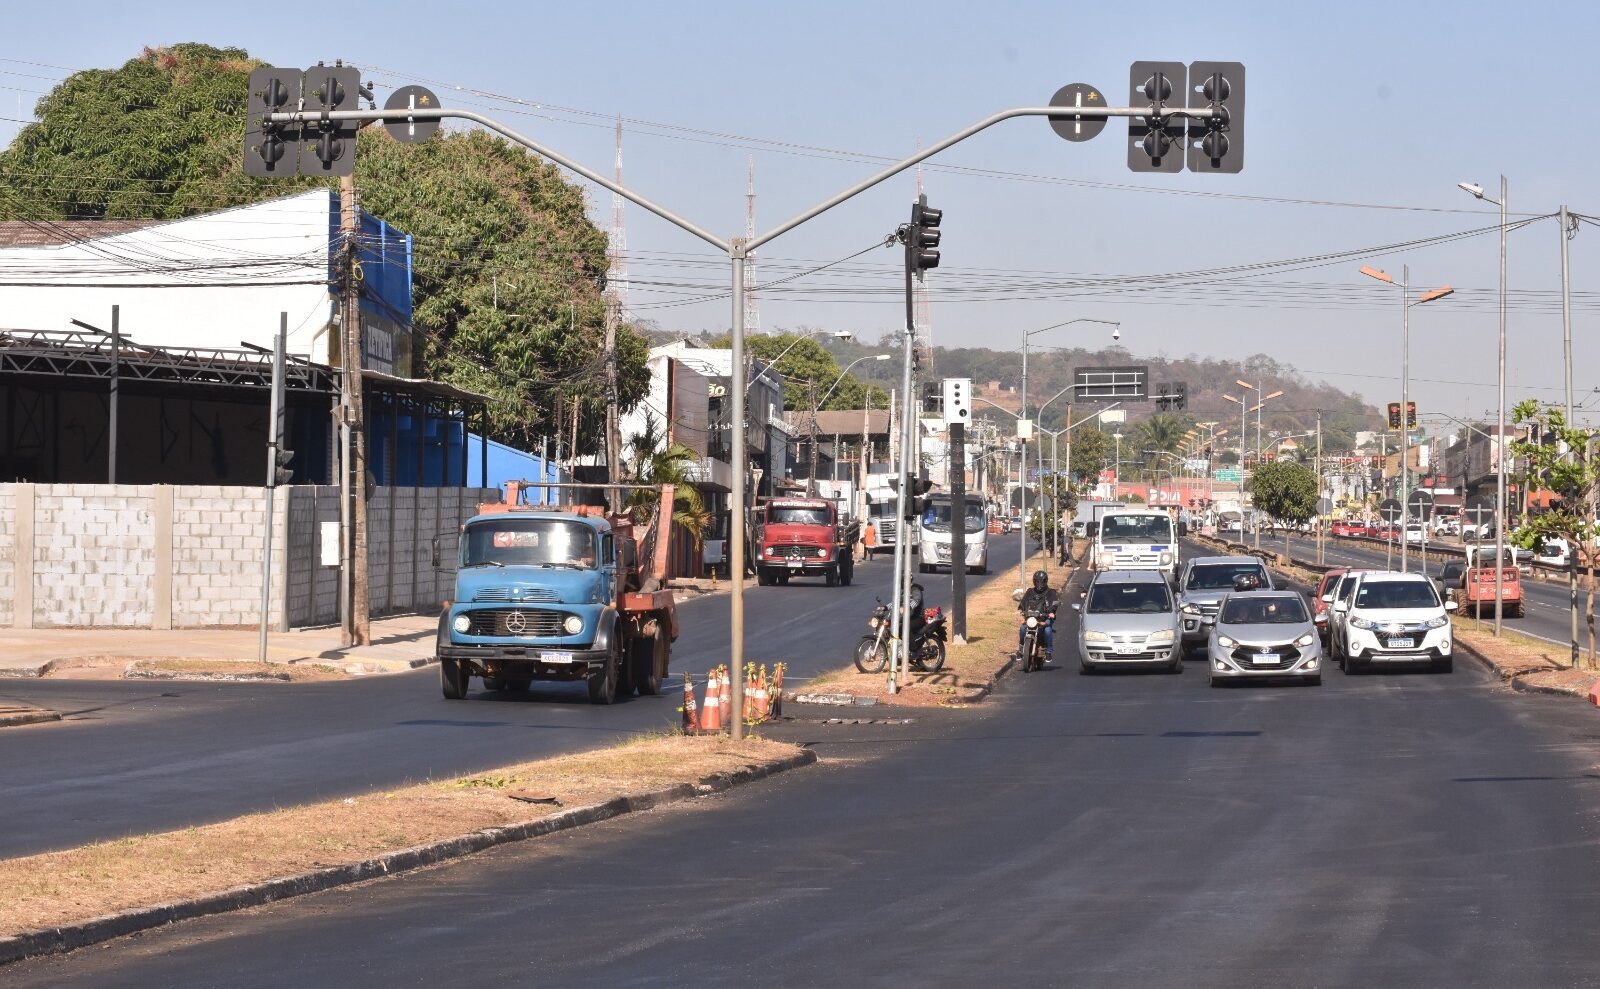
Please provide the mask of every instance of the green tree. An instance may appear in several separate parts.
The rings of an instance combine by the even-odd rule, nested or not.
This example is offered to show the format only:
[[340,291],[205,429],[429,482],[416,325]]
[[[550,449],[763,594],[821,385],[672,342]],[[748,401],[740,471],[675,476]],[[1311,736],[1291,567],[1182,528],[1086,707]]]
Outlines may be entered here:
[[1247,484],[1255,508],[1273,518],[1290,524],[1285,533],[1285,553],[1289,553],[1289,541],[1293,527],[1311,519],[1315,512],[1318,493],[1318,484],[1315,472],[1306,466],[1290,461],[1273,461],[1262,464],[1254,470]]
[[[564,181],[556,167],[482,131],[454,132],[420,145],[400,145],[376,127],[360,134],[355,179],[363,207],[414,236],[413,323],[421,338],[421,372],[490,396],[491,436],[528,447],[579,399],[582,449],[599,447],[604,416],[603,299],[607,241],[585,214],[582,190]],[[143,52],[117,69],[75,72],[37,103],[38,122],[25,127],[0,157],[0,217],[12,219],[176,218],[295,193],[329,183],[315,178],[255,179],[242,174],[242,129],[249,71],[260,64],[242,49],[179,44]],[[626,325],[618,332],[619,404],[624,410],[636,405],[648,388],[647,343]]]
[[1136,435],[1140,450],[1151,449],[1163,452],[1176,452],[1182,444],[1185,435],[1193,425],[1193,419],[1181,413],[1159,412],[1152,415],[1138,425]]
[[[699,455],[682,443],[667,443],[660,421],[648,409],[645,413],[643,431],[628,437],[624,454],[627,465],[627,476],[630,483],[659,486],[674,485],[673,521],[690,533],[697,557],[712,519],[699,490],[691,481],[692,471],[699,463]],[[633,490],[626,502],[636,524],[646,524],[659,505],[660,490]]]
[[[862,383],[852,374],[840,380],[841,367],[836,359],[814,336],[790,333],[750,334],[746,339],[747,351],[757,358],[772,365],[777,372],[785,377],[784,402],[786,410],[810,409],[812,384],[819,403],[837,380],[838,386],[819,408],[823,410],[861,409],[869,399],[872,408],[885,409],[890,397],[883,389]],[[731,345],[731,336],[725,334],[713,340],[713,346],[726,347]]]
[[[1598,430],[1568,426],[1563,409],[1529,400],[1520,403],[1513,409],[1513,423],[1530,425],[1539,439],[1551,439],[1551,443],[1516,440],[1510,446],[1511,455],[1527,464],[1527,470],[1518,476],[1517,484],[1546,488],[1561,497],[1547,511],[1528,517],[1510,534],[1514,544],[1533,550],[1542,539],[1562,538],[1570,548],[1574,568],[1582,568],[1586,597],[1585,618],[1588,635],[1588,668],[1600,669],[1596,653],[1596,624],[1595,619],[1596,565],[1600,556],[1600,527],[1597,523],[1597,499],[1600,495],[1600,463],[1596,459]],[[1572,666],[1579,665],[1578,643],[1572,642]]]
[[1106,463],[1114,458],[1114,441],[1111,435],[1086,424],[1073,431],[1069,469],[1072,475],[1081,483],[1093,483],[1098,479],[1099,473]]

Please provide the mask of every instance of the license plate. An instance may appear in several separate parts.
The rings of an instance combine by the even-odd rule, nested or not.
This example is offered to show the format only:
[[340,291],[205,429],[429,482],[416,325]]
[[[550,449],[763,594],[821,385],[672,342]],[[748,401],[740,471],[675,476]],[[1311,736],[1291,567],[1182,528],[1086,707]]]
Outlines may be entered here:
[[796,560],[790,560],[787,565],[789,569],[798,570],[803,568],[803,562]]
[[552,652],[540,652],[540,661],[547,664],[568,665],[574,661],[572,656],[566,653]]
[[1278,653],[1259,653],[1251,655],[1251,663],[1257,665],[1278,665],[1280,658]]
[[1138,644],[1119,644],[1115,646],[1115,653],[1121,655],[1137,654],[1144,651],[1143,646]]
[[1390,638],[1388,641],[1389,648],[1400,649],[1410,649],[1415,648],[1415,642],[1414,638]]

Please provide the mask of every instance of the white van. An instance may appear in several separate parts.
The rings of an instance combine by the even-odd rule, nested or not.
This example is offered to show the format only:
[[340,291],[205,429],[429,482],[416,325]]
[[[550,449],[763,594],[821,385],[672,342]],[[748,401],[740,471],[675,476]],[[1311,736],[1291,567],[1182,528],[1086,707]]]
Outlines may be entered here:
[[1178,555],[1177,539],[1180,534],[1177,525],[1166,511],[1121,509],[1103,514],[1096,534],[1092,559],[1095,570],[1159,570],[1171,581],[1175,575]]

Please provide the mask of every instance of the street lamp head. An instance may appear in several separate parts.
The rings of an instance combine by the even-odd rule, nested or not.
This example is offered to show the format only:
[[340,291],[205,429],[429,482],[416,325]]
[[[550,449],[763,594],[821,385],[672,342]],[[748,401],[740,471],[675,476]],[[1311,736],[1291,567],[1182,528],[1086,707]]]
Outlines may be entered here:
[[877,355],[874,355],[871,359],[875,361],[885,361],[891,359],[892,355],[888,354],[881,354]]
[[1286,393],[1282,390],[1278,390],[1263,397],[1262,402],[1263,403],[1284,395]]
[[1243,404],[1241,399],[1235,397],[1227,394],[1223,394],[1222,397],[1226,400],[1236,404]]
[[834,338],[842,340],[854,339],[854,334],[852,331],[844,330],[838,330],[831,333]]
[[1451,295],[1454,291],[1452,286],[1447,285],[1423,294],[1418,300],[1417,304],[1427,303]]
[[1380,269],[1373,268],[1369,266],[1361,266],[1359,270],[1361,274],[1389,284],[1393,284],[1393,277]]
[[1465,182],[1458,183],[1459,188],[1479,199],[1485,199],[1485,194],[1484,190],[1480,184]]

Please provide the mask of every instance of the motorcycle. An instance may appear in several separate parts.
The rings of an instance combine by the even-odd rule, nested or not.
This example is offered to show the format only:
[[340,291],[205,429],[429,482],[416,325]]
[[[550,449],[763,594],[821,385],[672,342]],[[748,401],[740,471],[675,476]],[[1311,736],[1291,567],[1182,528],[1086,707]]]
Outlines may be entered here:
[[[924,624],[914,635],[909,652],[910,669],[919,672],[936,672],[942,668],[946,658],[947,631],[944,612],[939,608],[924,609]],[[869,622],[870,633],[862,637],[855,650],[854,663],[861,673],[880,673],[886,668],[888,659],[888,643],[893,634],[889,606],[879,599]]]
[[1044,664],[1041,631],[1044,624],[1052,619],[1053,615],[1047,612],[1031,610],[1025,614],[1025,631],[1022,647],[1019,653],[1019,671],[1026,673],[1042,669]]

